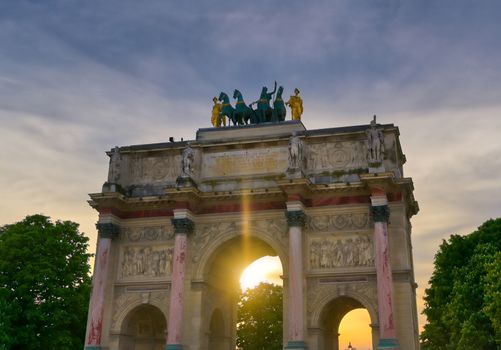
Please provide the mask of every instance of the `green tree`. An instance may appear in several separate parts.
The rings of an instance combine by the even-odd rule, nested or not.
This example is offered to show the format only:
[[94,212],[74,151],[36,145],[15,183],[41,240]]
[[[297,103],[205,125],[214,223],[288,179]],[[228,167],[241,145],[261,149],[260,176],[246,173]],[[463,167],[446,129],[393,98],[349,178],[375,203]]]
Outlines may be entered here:
[[17,223],[0,227],[0,350],[30,350],[47,349],[70,350],[83,348],[85,333],[87,311],[90,291],[89,260],[91,255],[87,253],[88,239],[78,231],[78,224],[68,221],[54,223],[47,217],[40,215],[32,215]]
[[492,322],[494,328],[497,344],[501,347],[501,252],[497,252],[492,262],[488,267],[488,271],[485,280],[486,284],[485,297],[485,310]]
[[453,349],[494,349],[496,345],[492,317],[489,317],[487,301],[489,301],[488,275],[496,255],[501,249],[501,219],[487,221],[474,232],[466,236],[452,235],[448,241],[444,241],[435,257],[435,268],[430,281],[430,286],[425,292],[425,306],[424,313],[427,317],[428,321],[421,336],[423,344],[423,349],[444,350]]
[[272,284],[262,283],[255,288],[246,290],[242,295],[238,304],[237,319],[237,346],[245,350],[258,350],[262,349],[271,350],[278,350],[283,348],[283,287]]

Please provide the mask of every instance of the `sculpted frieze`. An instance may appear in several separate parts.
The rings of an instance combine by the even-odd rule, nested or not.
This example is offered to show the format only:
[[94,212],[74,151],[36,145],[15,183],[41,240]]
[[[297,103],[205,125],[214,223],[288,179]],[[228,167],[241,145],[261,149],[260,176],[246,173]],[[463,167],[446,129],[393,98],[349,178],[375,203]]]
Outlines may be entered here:
[[306,223],[306,230],[313,232],[328,232],[336,230],[357,230],[369,228],[370,219],[369,218],[369,212],[366,213],[354,213],[330,215],[308,216]]
[[136,242],[143,241],[158,241],[171,240],[174,236],[173,228],[169,225],[159,225],[157,226],[133,227],[124,227],[122,230],[121,239],[124,241]]
[[122,255],[120,275],[121,279],[142,278],[160,278],[169,276],[172,272],[172,263],[173,249],[172,247],[140,246],[128,246],[123,248]]
[[358,141],[350,141],[330,143],[314,144],[310,144],[308,148],[308,168],[311,170],[317,170],[318,171],[355,169],[366,168],[368,167],[366,145],[364,140]]
[[327,238],[311,239],[309,246],[309,254],[310,268],[315,269],[327,269],[339,267],[369,267],[374,265],[374,256],[372,240],[367,236],[355,236],[347,238]]

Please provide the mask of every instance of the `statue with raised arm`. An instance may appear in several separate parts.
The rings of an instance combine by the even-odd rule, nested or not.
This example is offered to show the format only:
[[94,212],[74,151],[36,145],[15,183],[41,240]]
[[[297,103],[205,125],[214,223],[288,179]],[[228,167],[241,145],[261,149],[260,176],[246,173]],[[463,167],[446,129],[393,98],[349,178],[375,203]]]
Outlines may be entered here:
[[295,88],[294,92],[294,96],[290,96],[289,100],[286,103],[286,105],[290,106],[292,115],[292,120],[301,120],[301,116],[303,112],[303,102],[300,96],[299,97],[300,92],[299,89]]
[[217,128],[221,127],[221,121],[223,121],[225,127],[226,125],[226,119],[222,116],[221,115],[222,108],[222,104],[218,102],[217,96],[213,98],[214,105],[213,105],[211,121],[212,125]]
[[257,108],[256,112],[259,117],[259,123],[267,122],[271,121],[272,115],[272,109],[270,106],[270,102],[272,98],[276,91],[277,86],[277,82],[275,81],[274,85],[274,89],[270,94],[266,86],[263,87],[261,93],[259,100],[252,103],[251,105],[257,103]]

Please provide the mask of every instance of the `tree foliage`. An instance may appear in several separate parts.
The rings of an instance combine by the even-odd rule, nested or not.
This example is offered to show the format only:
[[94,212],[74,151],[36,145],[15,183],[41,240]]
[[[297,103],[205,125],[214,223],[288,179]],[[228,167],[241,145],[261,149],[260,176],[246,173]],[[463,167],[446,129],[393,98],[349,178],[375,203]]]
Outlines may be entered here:
[[18,350],[53,349],[66,350],[83,348],[90,288],[89,259],[91,255],[87,253],[88,239],[78,231],[78,224],[68,221],[54,223],[47,217],[40,215],[32,215],[17,223],[0,227],[0,350]]
[[272,284],[262,283],[255,288],[246,290],[242,295],[238,304],[237,319],[237,346],[245,350],[255,350],[259,349],[274,350],[278,350],[283,348],[283,287]]
[[[499,290],[500,285],[499,256],[501,249],[501,219],[487,221],[474,232],[466,236],[452,235],[448,241],[444,241],[435,257],[435,268],[430,281],[430,286],[425,292],[425,306],[424,313],[427,317],[428,321],[421,336],[424,349],[443,350],[496,349],[496,337],[499,345],[500,334],[499,330],[500,298]],[[497,287],[497,292],[492,289]]]

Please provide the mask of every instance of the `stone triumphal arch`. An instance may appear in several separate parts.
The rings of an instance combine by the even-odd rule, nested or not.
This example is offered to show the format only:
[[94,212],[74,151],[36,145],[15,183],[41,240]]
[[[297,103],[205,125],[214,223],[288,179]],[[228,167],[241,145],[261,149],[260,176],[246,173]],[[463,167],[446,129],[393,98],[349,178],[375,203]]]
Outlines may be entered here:
[[134,350],[173,349],[235,349],[238,279],[244,267],[257,258],[267,255],[278,256],[283,264],[284,295],[284,347],[288,349],[338,349],[338,327],[343,316],[353,309],[365,308],[370,316],[374,349],[419,349],[410,219],[418,210],[411,179],[403,176],[404,157],[400,145],[398,128],[391,124],[375,124],[315,130],[307,130],[300,121],[197,130],[196,140],[118,147],[107,152],[110,158],[109,175],[101,191],[90,195],[90,205],[98,211],[98,244],[87,330],[86,349]]

